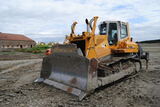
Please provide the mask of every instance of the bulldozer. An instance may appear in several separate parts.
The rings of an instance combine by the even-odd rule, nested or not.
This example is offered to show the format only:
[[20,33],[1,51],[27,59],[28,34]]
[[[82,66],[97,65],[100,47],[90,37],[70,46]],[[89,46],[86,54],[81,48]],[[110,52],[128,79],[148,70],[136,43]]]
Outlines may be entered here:
[[[43,58],[42,67],[40,74],[40,77],[35,82],[42,82],[46,84],[51,85],[57,88],[72,94],[78,96],[79,100],[82,100],[86,96],[93,92],[98,88],[114,82],[118,80],[123,78],[141,71],[143,67],[148,68],[149,54],[148,52],[144,52],[140,45],[135,42],[133,42],[133,38],[130,36],[129,25],[127,22],[117,21],[103,21],[98,25],[99,30],[99,34],[95,34],[98,16],[94,16],[91,20],[85,19],[87,30],[79,34],[75,34],[75,27],[78,22],[74,22],[71,27],[71,32],[65,39],[63,44],[59,44],[55,45],[51,48],[51,53]],[[146,63],[142,63],[142,61],[145,62]]]

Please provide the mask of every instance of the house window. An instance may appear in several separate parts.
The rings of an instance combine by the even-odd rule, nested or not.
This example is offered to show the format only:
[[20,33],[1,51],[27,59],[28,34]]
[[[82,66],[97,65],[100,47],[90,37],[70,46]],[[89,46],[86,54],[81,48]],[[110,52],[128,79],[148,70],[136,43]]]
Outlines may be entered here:
[[21,46],[20,44],[20,48],[23,48],[22,44]]

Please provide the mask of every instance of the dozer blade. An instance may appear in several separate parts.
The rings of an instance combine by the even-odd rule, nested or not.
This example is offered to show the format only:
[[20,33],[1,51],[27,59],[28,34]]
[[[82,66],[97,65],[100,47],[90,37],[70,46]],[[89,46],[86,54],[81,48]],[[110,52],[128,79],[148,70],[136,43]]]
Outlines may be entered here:
[[73,94],[79,97],[80,100],[91,90],[96,88],[97,76],[96,72],[97,68],[98,65],[96,60],[94,59],[90,60],[83,56],[81,52],[77,49],[76,45],[70,45],[72,44],[68,45],[58,45],[52,48],[53,54],[48,56],[43,59],[41,74],[41,78],[42,78],[44,83],[51,85],[55,87]]

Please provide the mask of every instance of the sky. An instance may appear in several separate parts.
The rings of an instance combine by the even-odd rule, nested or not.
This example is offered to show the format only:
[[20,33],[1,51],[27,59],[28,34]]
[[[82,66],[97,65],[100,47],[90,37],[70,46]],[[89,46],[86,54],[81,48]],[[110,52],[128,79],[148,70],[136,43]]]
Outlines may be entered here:
[[76,27],[76,33],[80,35],[82,31],[86,31],[86,27],[85,20],[86,18],[90,19],[94,16],[99,16],[98,22],[97,24],[105,20],[119,20],[129,22],[130,25],[131,35],[135,41],[150,40],[156,39],[160,39],[160,0],[0,0],[0,32],[7,33],[23,34],[31,38],[36,41],[50,42],[51,41],[58,42],[58,41],[62,42],[65,36],[69,34],[71,30],[70,31],[71,24],[75,21],[79,22]]

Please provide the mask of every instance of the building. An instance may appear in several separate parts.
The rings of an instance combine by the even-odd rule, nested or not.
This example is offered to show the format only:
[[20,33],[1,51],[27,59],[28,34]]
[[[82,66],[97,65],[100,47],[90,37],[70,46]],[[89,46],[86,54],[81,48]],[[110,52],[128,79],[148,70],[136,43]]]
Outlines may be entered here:
[[36,45],[36,42],[33,40],[23,35],[17,34],[2,33],[0,31],[0,48],[30,48]]

